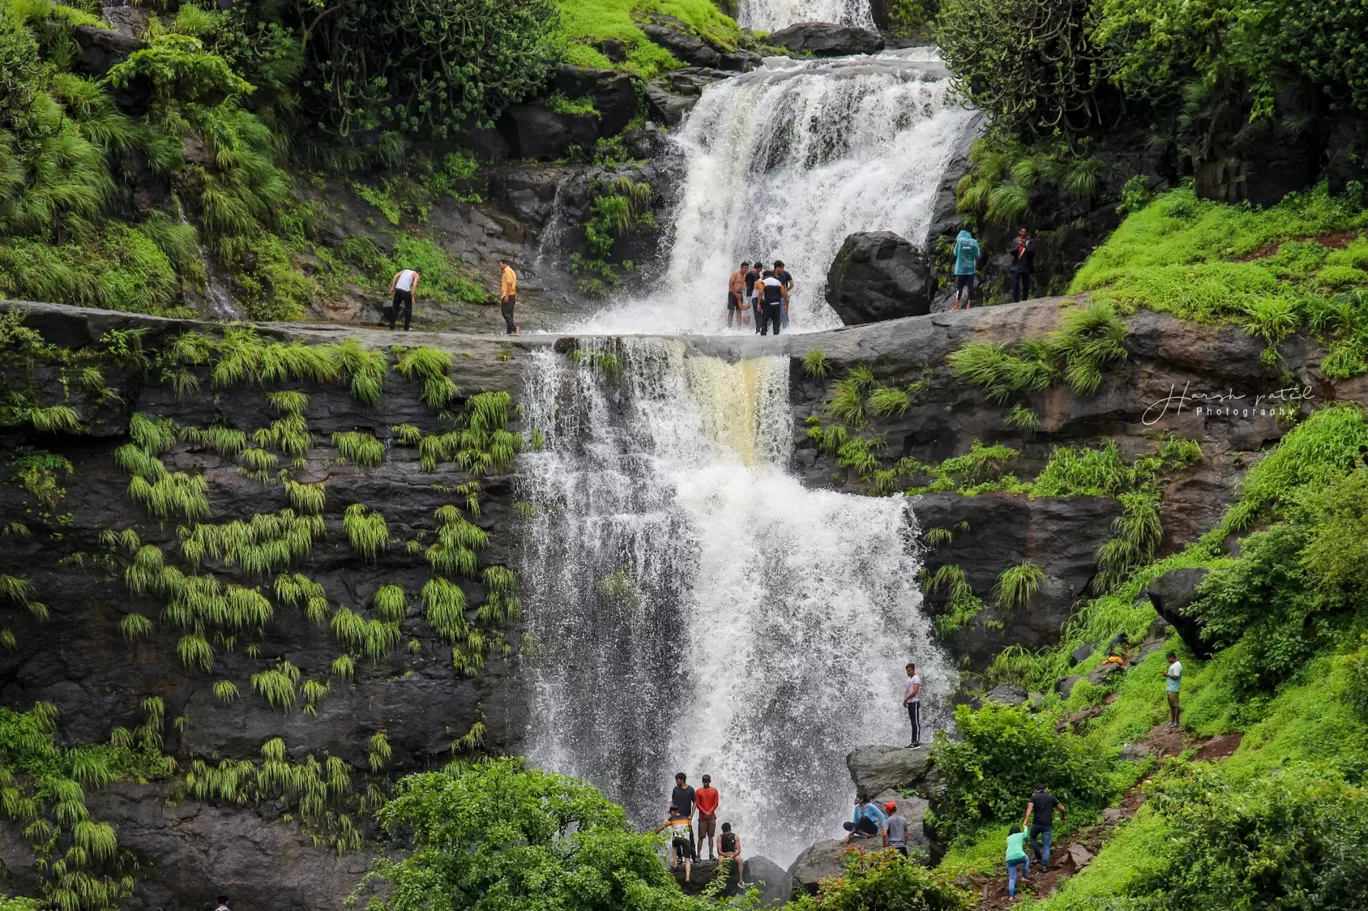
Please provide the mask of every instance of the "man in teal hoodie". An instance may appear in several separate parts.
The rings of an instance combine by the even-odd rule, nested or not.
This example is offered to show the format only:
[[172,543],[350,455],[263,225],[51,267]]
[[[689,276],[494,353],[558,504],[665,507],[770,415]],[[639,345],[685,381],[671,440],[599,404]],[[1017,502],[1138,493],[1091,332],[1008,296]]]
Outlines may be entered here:
[[954,246],[955,256],[954,272],[956,284],[955,304],[952,308],[952,312],[960,309],[961,294],[965,294],[965,309],[969,309],[972,305],[977,264],[980,253],[979,244],[968,230],[960,230]]

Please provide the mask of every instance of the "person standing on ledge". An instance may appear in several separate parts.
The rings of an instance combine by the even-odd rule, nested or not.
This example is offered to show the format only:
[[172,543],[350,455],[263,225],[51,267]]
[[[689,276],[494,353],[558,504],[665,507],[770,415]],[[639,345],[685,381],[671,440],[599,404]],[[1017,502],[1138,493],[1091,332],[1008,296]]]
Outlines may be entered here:
[[696,804],[696,790],[687,784],[687,775],[681,771],[675,777],[676,785],[672,792],[671,803],[678,813],[690,821],[690,840],[696,851],[697,842],[696,835],[692,827],[692,820]]
[[762,288],[763,300],[763,314],[761,321],[760,335],[765,336],[772,323],[774,337],[780,335],[782,313],[788,306],[788,291],[780,279],[776,277],[772,271],[767,270],[758,286]]
[[977,264],[981,251],[978,243],[968,230],[960,230],[955,243],[955,262],[954,271],[956,288],[955,301],[951,311],[959,311],[962,293],[964,297],[965,310],[971,308],[974,292]]
[[706,774],[702,776],[702,787],[695,792],[698,824],[695,830],[698,847],[699,860],[702,860],[703,841],[706,836],[709,860],[715,860],[714,845],[714,838],[716,834],[716,816],[720,798],[718,790],[712,786],[710,776]]
[[388,328],[394,330],[402,306],[404,314],[404,330],[409,331],[414,301],[421,277],[420,270],[404,269],[393,275],[390,291],[393,296],[391,314]]
[[747,290],[750,298],[755,330],[756,334],[760,334],[763,326],[763,300],[762,295],[763,263],[755,261],[752,266],[751,270],[747,275]]
[[518,334],[519,330],[514,321],[514,309],[516,304],[517,290],[517,277],[510,264],[505,260],[498,260],[501,273],[501,287],[500,292],[501,312],[506,324],[506,334]]
[[782,260],[774,260],[774,277],[780,281],[785,290],[781,322],[782,328],[787,329],[789,324],[789,313],[791,297],[796,285],[795,281],[792,275],[786,268]]
[[743,262],[737,270],[730,275],[728,285],[727,310],[727,327],[732,329],[734,316],[737,327],[744,324],[749,305],[745,300],[743,296],[747,289],[746,279],[749,268],[749,263]]
[[1013,260],[1011,270],[1012,278],[1012,301],[1016,302],[1030,298],[1030,287],[1031,277],[1035,270],[1036,240],[1030,236],[1026,226],[1019,229],[1017,238],[1013,242],[1010,250]]
[[921,748],[920,701],[920,693],[923,679],[918,674],[914,663],[908,663],[905,668],[908,679],[903,702],[909,717],[911,728],[911,741],[908,745],[908,749],[916,750]]
[[1174,652],[1170,651],[1166,655],[1169,665],[1163,676],[1166,678],[1166,688],[1170,719],[1167,724],[1168,728],[1176,729],[1180,727],[1180,694],[1182,666]]

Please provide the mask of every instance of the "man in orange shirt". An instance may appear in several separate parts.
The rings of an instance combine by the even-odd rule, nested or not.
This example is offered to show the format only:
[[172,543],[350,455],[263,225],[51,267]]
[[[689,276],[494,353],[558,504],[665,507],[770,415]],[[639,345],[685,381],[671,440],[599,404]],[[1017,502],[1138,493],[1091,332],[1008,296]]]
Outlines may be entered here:
[[711,776],[704,774],[702,778],[702,787],[696,791],[696,805],[698,809],[698,825],[696,836],[699,846],[699,859],[701,860],[702,839],[706,835],[709,860],[715,860],[714,845],[714,837],[716,833],[716,816],[719,803],[719,791],[711,786]]
[[501,283],[500,297],[501,303],[501,312],[506,324],[506,334],[518,334],[519,330],[514,321],[514,310],[517,294],[517,279],[516,275],[508,262],[500,259]]

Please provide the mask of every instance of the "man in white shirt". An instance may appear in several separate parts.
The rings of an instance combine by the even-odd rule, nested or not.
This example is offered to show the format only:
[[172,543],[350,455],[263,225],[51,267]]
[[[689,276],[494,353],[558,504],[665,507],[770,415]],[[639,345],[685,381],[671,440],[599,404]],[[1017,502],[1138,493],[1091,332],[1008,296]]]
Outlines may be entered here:
[[908,748],[915,750],[921,748],[920,725],[920,692],[923,678],[917,673],[915,663],[910,663],[906,665],[907,682],[903,703],[907,710],[912,729],[912,738]]
[[1180,705],[1179,701],[1182,670],[1182,666],[1174,652],[1170,652],[1166,655],[1169,665],[1165,673],[1167,697],[1170,717],[1167,727],[1174,729],[1180,727]]
[[389,324],[389,328],[394,331],[401,307],[404,311],[404,330],[409,331],[413,305],[417,289],[421,278],[420,270],[404,269],[395,274],[392,280],[390,291],[393,295],[393,305]]

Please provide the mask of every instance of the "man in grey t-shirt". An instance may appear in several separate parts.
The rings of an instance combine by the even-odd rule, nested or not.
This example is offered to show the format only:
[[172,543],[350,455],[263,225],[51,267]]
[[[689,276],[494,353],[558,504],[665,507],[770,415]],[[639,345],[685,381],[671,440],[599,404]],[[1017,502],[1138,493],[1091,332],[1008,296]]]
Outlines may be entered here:
[[907,844],[908,825],[907,821],[897,810],[897,803],[890,801],[885,804],[886,816],[882,834],[884,848],[895,848],[899,853],[906,857],[908,853]]

